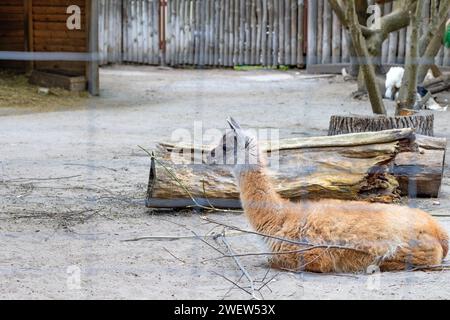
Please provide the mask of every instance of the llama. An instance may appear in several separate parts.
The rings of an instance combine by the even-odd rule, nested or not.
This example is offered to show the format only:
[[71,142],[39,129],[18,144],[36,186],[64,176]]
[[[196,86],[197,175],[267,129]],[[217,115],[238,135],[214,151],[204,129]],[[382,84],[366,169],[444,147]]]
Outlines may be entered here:
[[[233,166],[233,172],[238,184],[242,206],[251,226],[258,232],[267,236],[264,240],[273,254],[270,259],[271,267],[285,270],[306,271],[323,273],[340,272],[363,272],[376,265],[383,271],[403,270],[413,266],[429,266],[441,264],[448,251],[448,235],[432,216],[421,210],[395,205],[372,203],[357,201],[328,200],[292,202],[280,197],[275,190],[266,172],[265,159],[259,151],[257,140],[242,129],[237,122],[229,117],[228,122],[232,129],[225,134],[220,145],[212,151],[208,158],[210,165],[223,160],[225,164]],[[288,238],[291,242],[283,241]]]

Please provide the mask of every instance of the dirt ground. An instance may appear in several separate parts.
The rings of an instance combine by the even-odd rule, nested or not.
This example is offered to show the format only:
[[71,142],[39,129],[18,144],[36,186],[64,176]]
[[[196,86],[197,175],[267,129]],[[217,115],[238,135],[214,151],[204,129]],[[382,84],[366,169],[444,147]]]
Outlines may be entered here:
[[[355,86],[338,77],[314,79],[300,71],[177,70],[140,66],[121,66],[101,69],[102,97],[88,99],[87,104],[77,109],[62,108],[56,112],[38,112],[34,109],[0,108],[0,299],[129,299],[248,299],[249,282],[244,278],[232,259],[224,258],[210,246],[194,237],[192,231],[202,236],[222,231],[213,225],[206,223],[198,212],[171,212],[153,211],[143,207],[150,160],[137,146],[152,148],[157,141],[170,140],[173,131],[181,128],[192,130],[195,122],[201,121],[204,128],[225,128],[227,116],[232,115],[246,127],[261,128],[279,128],[282,137],[326,134],[329,117],[337,113],[371,113],[368,102],[354,101],[350,95]],[[255,281],[256,296],[268,299],[418,299],[449,298],[450,271],[434,272],[401,272],[370,275],[340,275],[298,274],[269,270],[265,256],[242,257],[241,262]],[[450,232],[450,178],[448,165],[439,205],[433,200],[409,200],[410,204],[430,210]],[[241,253],[264,251],[261,241],[253,235],[231,234],[228,238],[232,248]],[[246,218],[241,214],[215,213],[210,218],[248,229]],[[450,112],[442,112],[436,116],[436,135],[449,137]],[[183,237],[177,240],[168,239],[129,241],[124,240],[146,236]],[[207,237],[210,244],[223,249],[223,244]],[[229,281],[238,282],[243,289],[238,288]],[[448,94],[440,97],[442,101],[450,98]]]

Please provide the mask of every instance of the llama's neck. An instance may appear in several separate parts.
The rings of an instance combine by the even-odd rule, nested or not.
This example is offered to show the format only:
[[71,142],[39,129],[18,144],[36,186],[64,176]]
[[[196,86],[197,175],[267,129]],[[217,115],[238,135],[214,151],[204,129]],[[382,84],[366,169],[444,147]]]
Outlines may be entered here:
[[240,190],[241,199],[242,205],[246,214],[252,225],[257,231],[269,234],[273,233],[275,227],[281,218],[283,201],[274,188],[266,172],[264,161],[258,161],[258,164],[239,168],[235,172]]

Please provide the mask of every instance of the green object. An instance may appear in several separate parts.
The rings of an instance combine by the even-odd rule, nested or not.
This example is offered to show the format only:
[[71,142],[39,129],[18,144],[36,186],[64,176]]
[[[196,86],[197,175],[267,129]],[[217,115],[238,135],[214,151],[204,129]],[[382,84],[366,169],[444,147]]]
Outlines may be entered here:
[[450,24],[448,25],[447,26],[446,32],[445,34],[444,43],[447,48],[450,48]]

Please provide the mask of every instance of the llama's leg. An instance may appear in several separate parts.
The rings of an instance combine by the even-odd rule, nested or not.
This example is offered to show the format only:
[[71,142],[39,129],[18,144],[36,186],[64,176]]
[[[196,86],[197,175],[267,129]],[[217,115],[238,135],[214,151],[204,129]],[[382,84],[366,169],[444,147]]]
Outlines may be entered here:
[[318,249],[318,254],[308,257],[309,264],[306,265],[306,270],[314,272],[330,273],[337,272],[346,273],[365,272],[369,266],[373,264],[375,260],[374,256],[370,254],[353,250],[341,249]]
[[306,271],[320,273],[328,273],[334,271],[333,265],[330,258],[325,255],[325,250],[321,249],[314,249],[306,253],[298,254],[284,254],[276,255],[272,256],[269,260],[269,264],[271,268],[283,270],[294,271],[298,272],[302,271]]
[[380,270],[384,272],[387,271],[397,271],[406,270],[408,269],[408,265],[404,262],[392,261],[384,261],[380,266]]
[[412,246],[399,249],[395,255],[395,256],[383,262],[380,267],[384,271],[406,270],[415,266],[432,266],[441,264],[443,257],[443,249],[438,240],[431,240],[429,241],[425,241]]

